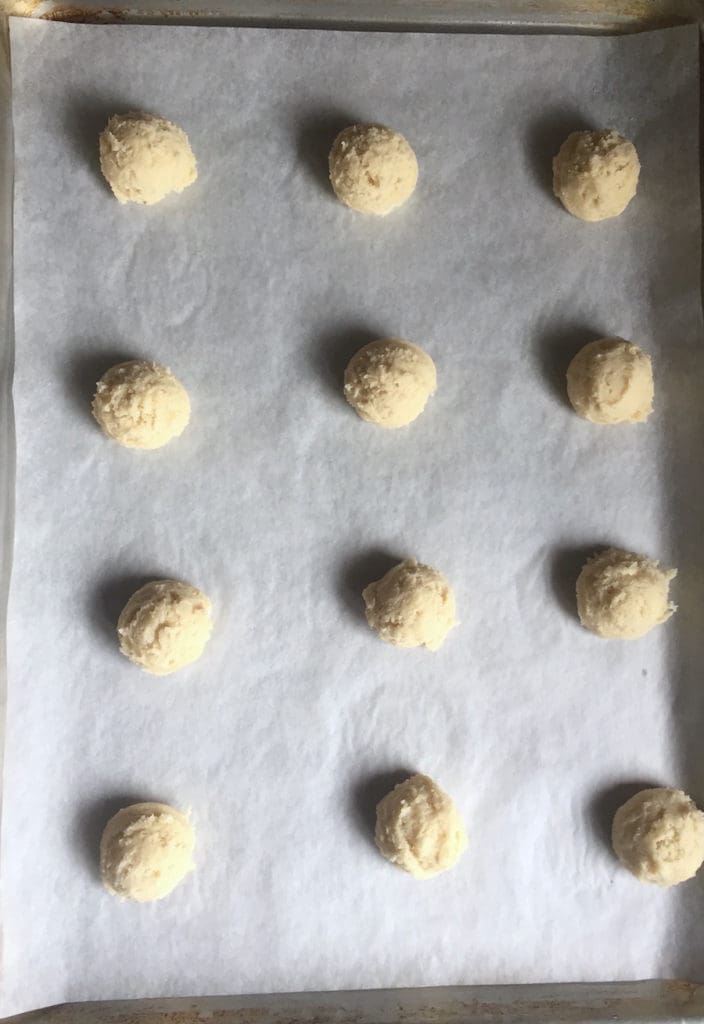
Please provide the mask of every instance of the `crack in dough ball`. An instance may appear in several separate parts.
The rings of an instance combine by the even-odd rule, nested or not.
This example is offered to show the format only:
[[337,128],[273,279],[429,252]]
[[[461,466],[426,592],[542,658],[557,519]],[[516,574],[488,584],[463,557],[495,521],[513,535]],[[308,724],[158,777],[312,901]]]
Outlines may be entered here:
[[356,124],[345,129],[336,137],[329,155],[329,175],[335,194],[342,203],[359,212],[383,216],[405,203],[414,191],[418,177],[418,163],[412,147],[401,134],[383,126],[372,124]]
[[593,222],[615,217],[622,213],[636,193],[640,170],[640,162],[634,145],[613,129],[597,131],[580,131],[570,134],[553,160],[553,191],[569,213],[582,220]]
[[119,617],[117,629],[121,652],[134,663],[154,675],[163,676],[174,672],[198,660],[202,654],[212,631],[211,602],[202,591],[186,583],[173,580],[160,580],[147,583],[132,595]]
[[418,346],[401,339],[389,338],[374,341],[366,345],[355,354],[347,366],[344,376],[344,396],[361,418],[386,428],[398,428],[409,424],[422,413],[430,396],[434,394],[437,382],[436,369],[432,358]]
[[704,814],[684,792],[669,788],[653,788],[640,791],[619,808],[614,818],[612,829],[613,848],[620,861],[639,881],[665,887],[676,885],[693,877],[704,861]]
[[419,879],[430,878],[453,867],[467,846],[467,837],[460,813],[451,798],[439,788],[433,780],[423,774],[416,774],[398,785],[379,802],[376,813],[375,841],[379,850],[387,860]]
[[670,618],[677,607],[669,599],[669,584],[678,572],[674,569],[661,569],[658,562],[641,555],[617,549],[608,549],[589,560],[580,573],[576,586],[578,613],[582,625],[599,637],[614,639],[634,639],[642,637],[655,627]]
[[571,362],[567,371],[567,390],[569,399],[576,413],[581,417],[593,423],[604,424],[632,423],[645,421],[652,412],[654,389],[651,358],[639,348],[618,336],[596,340],[584,346]]
[[100,870],[104,885],[111,894],[137,902],[149,902],[161,899],[171,893],[193,867],[194,832],[185,814],[162,803],[145,802],[131,805],[118,811],[106,825],[100,842]]
[[363,592],[367,622],[381,639],[397,647],[408,648],[423,646],[434,652],[441,646],[450,630],[457,624],[454,594],[445,576],[438,571],[413,559],[407,559],[390,570],[379,580],[368,585]]
[[159,202],[168,194],[181,192],[197,179],[197,164],[186,133],[178,126],[162,117],[140,112],[112,115],[99,138],[100,164],[103,175],[120,203],[132,202],[149,205]]
[[112,367],[98,381],[92,404],[93,415],[106,435],[126,447],[151,450],[161,447],[182,433],[190,420],[190,401],[185,388],[165,367],[151,362],[135,360],[122,363]]

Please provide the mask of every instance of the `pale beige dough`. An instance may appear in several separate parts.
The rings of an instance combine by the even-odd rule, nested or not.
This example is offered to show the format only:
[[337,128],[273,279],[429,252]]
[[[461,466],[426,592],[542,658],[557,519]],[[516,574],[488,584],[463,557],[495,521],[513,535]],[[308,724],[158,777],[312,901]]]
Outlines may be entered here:
[[553,190],[570,214],[585,221],[599,221],[621,215],[636,193],[640,170],[640,162],[634,145],[613,129],[595,131],[580,131],[570,134],[553,160]]
[[132,595],[119,617],[117,629],[121,652],[134,663],[153,675],[163,676],[174,672],[198,660],[202,654],[212,632],[211,603],[205,594],[194,586],[175,580],[160,580],[147,583]]
[[141,112],[111,115],[99,139],[100,164],[102,172],[114,194],[121,203],[132,202],[143,204],[155,204],[169,194],[181,192],[197,179],[197,164],[186,133],[175,124],[161,117]]
[[424,409],[429,398],[435,392],[437,381],[435,365],[431,357],[419,347],[402,339],[388,338],[371,342],[358,351],[349,362],[344,375],[344,396],[361,418],[386,428],[397,428],[407,425],[418,417]]
[[186,390],[167,368],[152,362],[134,360],[115,365],[106,372],[98,382],[92,404],[93,415],[106,435],[126,447],[149,450],[161,447],[183,432],[190,419],[190,402]]
[[622,864],[640,881],[666,887],[678,884],[693,877],[704,861],[704,814],[684,792],[669,788],[652,788],[639,792],[618,809],[614,818],[612,829],[612,841],[614,850]]
[[583,626],[600,637],[615,639],[635,639],[643,636],[656,626],[670,618],[677,607],[669,600],[669,583],[676,575],[676,570],[660,568],[658,562],[644,556],[613,548],[596,555],[588,561],[579,575],[576,586],[578,615]]
[[467,838],[461,815],[451,798],[430,778],[421,774],[416,774],[398,785],[380,801],[377,807],[375,837],[377,847],[387,860],[419,879],[427,879],[453,867],[467,846]]
[[379,580],[368,585],[363,592],[367,620],[371,628],[385,641],[397,647],[408,648],[423,646],[434,652],[441,646],[450,630],[457,624],[454,594],[445,576],[435,569],[409,558],[390,570]]
[[567,371],[567,389],[570,402],[579,416],[593,423],[604,424],[635,423],[645,421],[652,412],[654,389],[651,359],[640,348],[619,337],[597,339],[584,346],[571,362]]
[[146,802],[127,806],[116,813],[106,825],[100,842],[100,870],[104,885],[111,894],[137,902],[149,902],[161,899],[171,893],[193,867],[194,833],[186,815],[170,806],[160,803]]
[[374,124],[355,124],[343,130],[335,139],[329,155],[329,172],[333,190],[342,203],[359,212],[383,216],[405,203],[414,191],[418,177],[418,163],[412,147],[401,134],[383,126]]

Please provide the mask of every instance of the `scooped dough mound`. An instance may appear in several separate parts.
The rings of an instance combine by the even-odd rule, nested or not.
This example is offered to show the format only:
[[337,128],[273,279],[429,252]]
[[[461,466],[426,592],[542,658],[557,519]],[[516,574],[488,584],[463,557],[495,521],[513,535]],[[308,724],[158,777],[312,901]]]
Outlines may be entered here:
[[93,415],[106,435],[126,447],[145,449],[157,449],[182,433],[190,420],[190,402],[185,387],[164,367],[155,363],[135,360],[119,364],[109,369],[98,382],[92,405]]
[[102,172],[117,199],[122,203],[130,202],[149,204],[157,203],[170,193],[181,192],[198,178],[196,161],[186,134],[180,127],[161,117],[141,112],[111,115],[99,139],[100,163]]
[[618,337],[598,339],[584,346],[571,362],[567,371],[567,390],[570,401],[579,416],[594,423],[605,424],[636,423],[646,420],[652,411],[654,391],[651,359],[640,348]]
[[121,652],[133,662],[153,675],[164,676],[199,660],[212,631],[211,602],[203,592],[189,584],[173,580],[160,580],[147,583],[132,595],[120,615],[117,628]]
[[599,221],[620,215],[636,193],[640,170],[640,162],[634,145],[613,129],[597,131],[581,131],[570,134],[553,160],[553,191],[568,211],[576,217],[585,221]]
[[433,780],[423,774],[416,774],[398,785],[379,802],[377,809],[375,840],[380,851],[387,860],[420,879],[430,878],[453,867],[467,846],[467,837],[460,813],[451,798],[439,788]]
[[659,569],[659,563],[644,556],[617,549],[608,549],[588,561],[579,575],[576,587],[578,612],[582,625],[599,637],[615,639],[635,639],[643,636],[657,625],[666,621],[677,608],[669,599],[669,583],[676,575],[676,569]]
[[344,396],[361,418],[387,428],[397,428],[407,425],[418,417],[436,388],[436,369],[432,358],[418,346],[400,339],[379,339],[366,345],[355,354],[345,370],[344,381]]
[[397,647],[408,648],[423,646],[432,651],[439,648],[456,622],[455,598],[449,583],[442,573],[413,559],[407,559],[390,570],[379,580],[368,585],[363,592],[367,620],[370,626],[383,640]]
[[405,203],[415,189],[418,176],[418,163],[412,147],[402,135],[388,128],[373,124],[357,124],[344,129],[336,138],[329,154],[329,170],[332,186],[340,202],[359,212],[383,216]]
[[612,829],[612,840],[614,851],[623,865],[640,881],[668,887],[693,878],[704,861],[704,814],[683,791],[667,788],[653,788],[640,791],[619,808],[614,818]]
[[131,805],[118,811],[105,826],[100,845],[100,867],[102,879],[109,892],[122,898],[138,902],[148,902],[158,900],[168,895],[194,867],[192,857],[195,840],[193,830],[186,816],[181,812],[165,804],[147,802]]

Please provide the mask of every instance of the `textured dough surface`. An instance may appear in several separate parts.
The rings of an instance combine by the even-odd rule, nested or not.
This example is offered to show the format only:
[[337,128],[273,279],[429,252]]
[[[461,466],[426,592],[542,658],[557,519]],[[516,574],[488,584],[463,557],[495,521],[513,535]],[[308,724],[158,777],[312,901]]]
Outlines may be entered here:
[[431,357],[419,347],[402,339],[391,338],[372,341],[357,352],[346,367],[344,378],[344,396],[361,418],[386,428],[397,428],[407,425],[418,417],[424,409],[428,399],[435,391],[437,382],[435,365]]
[[645,421],[652,412],[654,389],[651,358],[638,347],[619,337],[598,339],[585,345],[571,362],[567,371],[567,389],[570,402],[579,416],[594,423],[605,424],[635,423]]
[[397,647],[408,648],[423,646],[434,652],[441,646],[450,630],[457,624],[454,594],[445,576],[438,571],[413,559],[407,559],[390,570],[379,580],[368,585],[363,592],[367,620],[371,628],[385,641]]
[[614,851],[623,865],[640,881],[668,887],[694,877],[704,860],[704,815],[683,791],[667,788],[653,788],[639,792],[618,809],[614,818],[612,829],[612,840]]
[[334,192],[341,202],[359,212],[383,216],[405,203],[415,189],[418,177],[418,163],[412,147],[401,134],[383,126],[371,124],[357,124],[344,129],[335,139],[329,155],[329,173]]
[[106,435],[126,447],[142,449],[157,449],[182,433],[190,420],[190,401],[185,388],[165,367],[151,362],[135,360],[115,365],[106,372],[98,382],[92,404],[93,415]]
[[644,556],[613,548],[605,551],[590,559],[579,574],[576,587],[578,612],[581,624],[599,637],[615,639],[637,639],[669,618],[677,608],[669,599],[669,583],[676,575],[676,569],[660,569],[659,563]]
[[189,584],[173,580],[160,580],[147,583],[132,595],[120,615],[117,628],[121,652],[133,662],[153,675],[167,675],[196,661],[201,656],[212,631],[211,602],[203,592]]
[[614,130],[577,131],[569,135],[553,161],[553,190],[570,214],[585,221],[599,221],[620,215],[636,193],[640,170],[640,162],[634,145]]
[[377,847],[387,860],[419,879],[430,878],[453,867],[467,846],[467,837],[460,813],[451,798],[439,788],[433,780],[423,774],[416,774],[398,785],[380,801],[377,807],[375,838]]
[[100,164],[102,172],[114,194],[121,203],[132,202],[151,205],[158,202],[170,193],[181,192],[197,179],[197,164],[186,133],[175,124],[159,116],[141,112],[111,115],[99,139]]
[[131,805],[118,811],[107,824],[102,835],[100,847],[100,867],[102,880],[109,892],[122,898],[138,902],[148,902],[158,900],[168,895],[194,866],[192,857],[195,841],[193,830],[186,816],[181,812],[165,804],[148,802]]

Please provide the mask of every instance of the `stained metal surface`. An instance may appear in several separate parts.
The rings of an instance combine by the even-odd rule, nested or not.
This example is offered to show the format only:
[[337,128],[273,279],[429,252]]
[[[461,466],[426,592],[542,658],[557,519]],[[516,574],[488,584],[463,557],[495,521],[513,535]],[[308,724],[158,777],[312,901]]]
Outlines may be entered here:
[[704,987],[681,982],[637,982],[633,983],[496,986],[260,996],[131,1001],[66,1005],[11,1018],[13,1024],[171,1024],[328,1024],[550,1024],[598,1024],[615,1021],[625,1024],[645,1024],[670,1021],[695,1021],[704,1020]]
[[699,20],[704,13],[704,0],[139,0],[122,3],[102,3],[97,0],[0,0],[8,12],[56,20],[87,22],[174,22],[196,24],[304,26],[398,30],[422,29],[455,31],[538,32],[552,31],[593,33],[635,31]]

